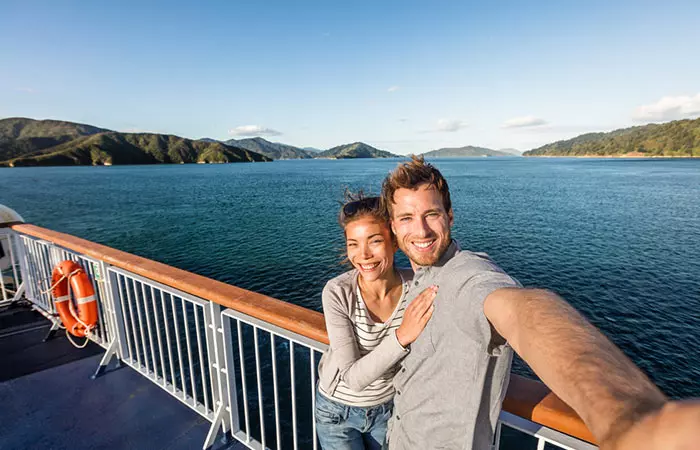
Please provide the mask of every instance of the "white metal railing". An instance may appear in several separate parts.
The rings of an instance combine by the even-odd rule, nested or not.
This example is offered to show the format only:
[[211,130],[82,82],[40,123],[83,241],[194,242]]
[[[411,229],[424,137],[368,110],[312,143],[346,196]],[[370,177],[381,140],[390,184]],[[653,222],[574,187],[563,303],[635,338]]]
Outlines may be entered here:
[[21,272],[19,265],[19,260],[15,243],[16,238],[12,232],[6,229],[0,229],[0,306],[8,305],[15,300],[18,295],[22,283]]
[[234,436],[251,448],[258,449],[270,448],[283,449],[318,449],[313,413],[315,406],[315,388],[317,377],[317,362],[327,345],[230,309],[222,313],[226,362],[227,374],[227,387],[229,395],[229,406],[230,422],[233,426]]
[[[54,329],[59,326],[50,292],[52,267],[61,260],[70,259],[81,264],[93,280],[99,309],[99,323],[91,339],[106,350],[95,375],[101,373],[113,357],[131,367],[212,423],[203,448],[211,446],[219,433],[232,437],[252,449],[317,449],[314,415],[318,359],[327,345],[256,318],[187,293],[99,260],[68,250],[50,242],[0,228],[0,242],[12,242],[11,269],[4,269],[3,274],[12,272],[12,281],[0,286],[4,292],[19,291],[39,311],[54,322]],[[502,411],[496,432],[493,449],[501,449],[501,433],[504,426],[535,437],[538,450],[543,450],[546,444],[569,450],[592,450],[596,446],[506,412]],[[13,300],[3,293],[2,302]]]
[[209,420],[213,419],[216,394],[212,388],[216,383],[212,369],[215,362],[212,358],[213,331],[208,325],[212,322],[208,302],[118,268],[110,267],[108,273],[116,309],[120,340],[120,356],[123,361]]

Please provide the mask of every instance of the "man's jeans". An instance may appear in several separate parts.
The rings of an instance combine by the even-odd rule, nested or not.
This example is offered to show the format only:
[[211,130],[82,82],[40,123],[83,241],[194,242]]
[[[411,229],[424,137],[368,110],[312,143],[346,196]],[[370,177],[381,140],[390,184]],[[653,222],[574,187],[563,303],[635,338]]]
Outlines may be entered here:
[[387,430],[387,423],[392,414],[393,406],[393,401],[391,400],[384,404],[372,407],[352,407],[329,399],[317,391],[316,396],[315,418],[317,433],[323,450],[380,450],[385,442]]

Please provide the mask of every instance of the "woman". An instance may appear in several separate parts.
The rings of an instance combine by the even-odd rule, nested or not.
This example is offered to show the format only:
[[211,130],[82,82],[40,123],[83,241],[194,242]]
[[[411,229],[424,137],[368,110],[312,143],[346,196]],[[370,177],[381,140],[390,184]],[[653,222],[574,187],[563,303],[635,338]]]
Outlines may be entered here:
[[388,420],[392,413],[394,391],[392,380],[398,363],[408,352],[408,347],[421,333],[432,314],[437,287],[426,288],[407,308],[405,301],[406,284],[411,280],[412,272],[394,269],[394,255],[397,249],[386,214],[382,209],[378,197],[360,197],[346,203],[340,211],[339,222],[345,233],[347,257],[354,269],[329,281],[323,291],[322,299],[330,346],[319,362],[319,382],[316,398],[315,418],[319,440],[324,450],[349,450],[380,449],[385,441]]

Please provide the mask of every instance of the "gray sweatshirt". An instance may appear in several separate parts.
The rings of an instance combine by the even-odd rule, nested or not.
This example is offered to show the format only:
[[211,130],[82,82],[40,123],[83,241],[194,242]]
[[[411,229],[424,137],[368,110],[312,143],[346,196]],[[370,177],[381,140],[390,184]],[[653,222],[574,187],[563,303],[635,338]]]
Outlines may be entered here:
[[[410,351],[400,345],[394,332],[388,336],[373,350],[362,358],[355,336],[355,310],[357,303],[357,286],[358,270],[351,270],[329,281],[324,288],[322,295],[323,308],[330,344],[319,363],[319,382],[323,391],[332,394],[337,386],[340,379],[354,391],[361,391],[400,361]],[[405,283],[411,282],[413,274],[410,269],[398,269]]]

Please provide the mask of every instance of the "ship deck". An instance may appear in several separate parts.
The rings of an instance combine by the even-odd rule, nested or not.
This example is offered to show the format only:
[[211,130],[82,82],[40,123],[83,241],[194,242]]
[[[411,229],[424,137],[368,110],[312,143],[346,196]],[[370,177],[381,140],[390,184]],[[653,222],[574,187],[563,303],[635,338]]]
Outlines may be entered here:
[[[185,449],[200,448],[210,426],[208,421],[135,371],[125,365],[117,369],[113,364],[102,376],[92,380],[91,376],[97,367],[104,350],[91,342],[84,350],[71,346],[62,330],[46,342],[42,342],[50,328],[50,322],[27,307],[13,305],[0,309],[0,353],[2,360],[0,367],[0,446],[4,449],[47,448],[56,449],[99,449],[103,448],[144,449]],[[215,448],[240,449],[246,448],[241,444],[217,442]]]

